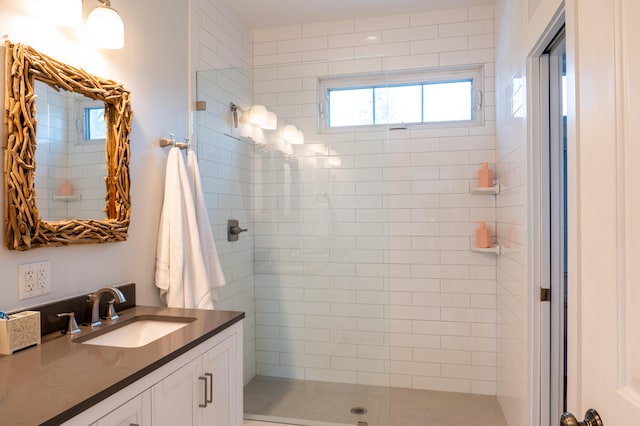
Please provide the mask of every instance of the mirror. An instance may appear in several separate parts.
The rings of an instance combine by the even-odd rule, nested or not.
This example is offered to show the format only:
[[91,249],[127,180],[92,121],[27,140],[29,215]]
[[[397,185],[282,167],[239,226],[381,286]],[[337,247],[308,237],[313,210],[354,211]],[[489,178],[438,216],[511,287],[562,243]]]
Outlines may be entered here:
[[35,160],[37,167],[35,177],[36,202],[40,218],[47,221],[80,218],[101,220],[105,218],[104,206],[105,190],[104,178],[106,170],[105,153],[106,127],[104,103],[87,97],[82,94],[56,89],[36,79],[35,83],[37,130]]
[[[129,177],[129,139],[132,117],[129,92],[116,82],[98,77],[50,58],[28,46],[7,41],[5,45],[6,84],[5,103],[5,242],[9,249],[24,250],[40,246],[63,245],[74,243],[96,243],[126,240],[130,218]],[[100,128],[102,119],[106,127]]]

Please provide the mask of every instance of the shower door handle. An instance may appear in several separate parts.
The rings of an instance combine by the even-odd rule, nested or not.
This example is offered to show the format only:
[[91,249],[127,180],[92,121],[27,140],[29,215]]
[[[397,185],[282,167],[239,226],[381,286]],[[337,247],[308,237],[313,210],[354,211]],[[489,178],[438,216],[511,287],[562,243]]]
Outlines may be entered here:
[[589,409],[585,414],[584,421],[580,422],[577,420],[573,414],[566,412],[561,416],[560,422],[560,426],[603,426],[603,423],[598,413],[595,409]]

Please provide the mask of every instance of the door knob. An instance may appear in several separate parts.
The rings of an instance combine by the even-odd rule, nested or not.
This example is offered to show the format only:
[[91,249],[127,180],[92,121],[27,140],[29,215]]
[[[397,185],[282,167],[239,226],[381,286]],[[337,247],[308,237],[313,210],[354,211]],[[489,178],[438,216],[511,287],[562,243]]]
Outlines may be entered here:
[[598,413],[595,409],[589,409],[585,414],[584,421],[580,422],[577,420],[573,414],[566,412],[561,416],[560,422],[560,426],[603,426],[603,423]]

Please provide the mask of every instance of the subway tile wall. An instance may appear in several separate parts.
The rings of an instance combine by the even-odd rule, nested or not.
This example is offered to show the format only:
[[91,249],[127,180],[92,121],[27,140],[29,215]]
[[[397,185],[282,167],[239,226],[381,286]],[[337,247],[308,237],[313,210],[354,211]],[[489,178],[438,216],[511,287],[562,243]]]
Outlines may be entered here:
[[[244,330],[244,378],[247,383],[255,374],[254,268],[253,221],[253,147],[251,143],[239,141],[224,134],[236,135],[232,127],[228,103],[250,104],[252,99],[252,32],[238,17],[224,1],[214,0],[197,0],[191,2],[192,53],[192,99],[206,101],[207,111],[194,112],[192,142],[197,153],[205,197],[216,245],[227,284],[219,292],[219,301],[216,305],[216,309],[245,311]],[[238,242],[227,242],[227,219],[238,219],[243,228],[249,228],[250,232],[242,234]]]
[[[279,125],[294,124],[305,132],[305,145],[282,147],[276,131],[266,138],[272,149],[257,150],[254,159],[255,297],[256,374],[306,379],[488,394],[496,394],[496,255],[469,251],[471,238],[478,221],[486,221],[495,229],[495,196],[468,194],[480,162],[495,164],[494,21],[492,6],[260,29],[254,30],[254,101],[278,113]],[[318,134],[318,77],[463,65],[484,64],[485,122],[483,126],[349,132]]]
[[529,220],[527,216],[528,206],[527,186],[528,150],[528,136],[525,85],[528,50],[523,48],[541,35],[542,28],[533,31],[531,15],[537,6],[548,1],[499,0],[496,4],[497,31],[496,60],[499,71],[496,76],[496,87],[501,95],[497,97],[496,143],[497,148],[496,167],[505,189],[500,195],[496,209],[499,241],[506,249],[497,264],[497,308],[498,346],[497,394],[505,417],[509,424],[523,424],[523,419],[528,419],[532,404],[530,394],[533,387],[524,366],[531,362],[531,343],[529,293],[527,238]]

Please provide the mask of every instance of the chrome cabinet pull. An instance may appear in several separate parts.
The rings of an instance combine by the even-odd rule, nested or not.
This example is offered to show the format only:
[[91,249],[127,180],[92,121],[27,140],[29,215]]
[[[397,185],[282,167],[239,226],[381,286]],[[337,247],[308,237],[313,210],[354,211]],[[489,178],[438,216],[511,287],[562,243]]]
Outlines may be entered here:
[[566,412],[561,416],[560,423],[561,426],[603,426],[603,422],[597,411],[594,409],[589,409],[585,414],[584,422],[579,422],[573,414]]
[[207,407],[208,401],[209,403],[207,396],[207,378],[203,376],[199,376],[199,380],[202,380],[204,383],[203,392],[204,400],[204,404],[200,403],[198,406],[202,408],[203,408]]
[[205,377],[206,375],[209,379],[209,395],[208,399],[205,394],[206,403],[213,403],[213,374],[211,373],[205,373]]

